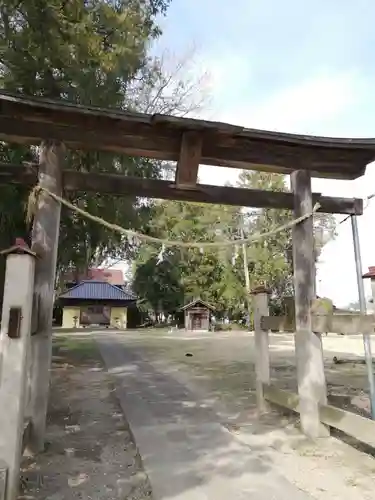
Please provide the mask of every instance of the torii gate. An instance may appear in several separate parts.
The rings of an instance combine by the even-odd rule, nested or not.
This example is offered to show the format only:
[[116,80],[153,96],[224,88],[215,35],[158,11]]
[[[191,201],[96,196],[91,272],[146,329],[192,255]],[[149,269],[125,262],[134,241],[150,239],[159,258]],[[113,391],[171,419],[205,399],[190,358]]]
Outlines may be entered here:
[[[0,183],[20,183],[32,186],[38,183],[60,197],[63,190],[105,193],[115,196],[128,195],[177,200],[293,210],[296,217],[311,213],[313,205],[318,200],[321,212],[352,215],[358,275],[361,277],[356,216],[363,213],[363,200],[322,196],[311,191],[311,177],[338,179],[354,179],[365,174],[366,165],[375,160],[375,139],[338,139],[285,134],[255,130],[222,123],[160,115],[152,115],[80,106],[61,101],[54,101],[1,92],[0,97],[0,141],[41,145],[40,161],[38,165],[20,165],[0,164]],[[34,297],[37,314],[37,332],[31,339],[33,363],[31,378],[31,432],[30,449],[35,452],[43,450],[49,385],[49,372],[51,361],[53,297],[61,205],[43,191],[39,198],[33,227],[32,250],[37,256],[35,267]],[[296,313],[297,364],[303,362],[309,370],[299,370],[299,378],[304,372],[301,412],[302,429],[308,436],[315,437],[328,433],[319,420],[319,403],[326,400],[326,388],[320,342],[311,330],[311,302],[315,295],[315,266],[313,244],[313,222],[310,216],[295,227],[293,233],[294,276]],[[105,173],[82,173],[63,168],[65,148],[105,151],[177,162],[174,182],[129,177]],[[288,193],[203,185],[196,182],[199,164],[268,171],[292,176],[292,192]],[[0,335],[8,335],[8,325],[3,323]],[[359,278],[360,298],[364,294]],[[0,456],[5,462],[8,456]]]

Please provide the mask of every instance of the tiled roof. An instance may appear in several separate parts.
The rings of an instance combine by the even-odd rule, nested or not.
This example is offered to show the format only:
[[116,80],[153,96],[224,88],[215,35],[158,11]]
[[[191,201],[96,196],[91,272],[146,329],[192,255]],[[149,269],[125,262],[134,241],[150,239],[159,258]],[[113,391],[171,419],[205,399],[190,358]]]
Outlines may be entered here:
[[97,280],[104,281],[113,285],[124,285],[124,279],[122,271],[118,269],[110,269],[90,268],[84,275],[83,273],[76,275],[73,271],[69,271],[64,274],[63,279],[63,283],[72,282],[81,282],[85,280]]
[[59,299],[70,299],[93,300],[107,300],[130,301],[136,300],[136,297],[131,293],[103,281],[93,280],[86,280],[68,290],[64,293],[60,295]]

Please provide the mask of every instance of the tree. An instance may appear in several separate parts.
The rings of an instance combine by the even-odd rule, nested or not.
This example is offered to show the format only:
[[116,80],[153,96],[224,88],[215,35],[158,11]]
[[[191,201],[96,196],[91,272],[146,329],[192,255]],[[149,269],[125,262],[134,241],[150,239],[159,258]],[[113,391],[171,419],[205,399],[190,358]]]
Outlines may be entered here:
[[[293,263],[292,240],[292,229],[283,231],[254,243],[250,245],[248,254],[252,271],[252,279],[254,283],[265,282],[272,292],[271,306],[278,312],[282,307],[282,296],[293,294]],[[257,232],[266,232],[293,220],[293,213],[289,210],[262,209],[251,212],[246,217],[246,233]],[[241,187],[277,191],[288,191],[285,175],[254,171],[242,171],[238,182]],[[315,255],[317,260],[326,241],[327,236],[331,238],[335,236],[336,221],[333,215],[329,214],[315,213],[314,218],[314,229]]]
[[160,313],[172,313],[176,312],[183,302],[184,298],[183,290],[181,286],[179,269],[176,265],[174,256],[171,252],[167,251],[163,257],[163,261],[159,262],[158,257],[152,254],[137,265],[136,278],[134,284],[134,291],[143,299],[142,306],[145,310],[153,310],[156,317]]
[[[0,88],[36,96],[66,99],[77,103],[98,105],[110,107],[131,108],[132,104],[126,93],[126,85],[150,64],[147,52],[150,42],[161,33],[155,18],[166,11],[170,0],[126,0],[87,2],[80,0],[41,0],[17,2],[5,0],[0,5]],[[59,254],[59,266],[63,267],[74,263],[79,266],[86,265],[101,251],[111,251],[120,240],[118,236],[81,220],[63,210],[61,237],[65,243],[66,252]],[[22,209],[27,196],[26,189],[0,186],[0,211],[2,215],[0,241],[2,247],[9,246],[15,236],[29,234],[23,220]],[[106,169],[126,172],[138,168],[145,175],[156,172],[159,167],[151,162],[137,162],[132,159],[103,154],[75,152],[69,154],[67,160],[70,167],[79,170],[91,170]],[[137,223],[137,205],[132,199],[112,200],[82,194],[72,199],[79,204],[98,212],[97,207],[109,217],[124,214],[121,221],[131,224]],[[19,163],[25,160],[37,160],[37,148],[1,144],[1,160]]]
[[[177,305],[199,297],[213,303],[220,313],[239,319],[245,312],[248,298],[245,288],[245,280],[242,247],[236,245],[205,249],[171,247],[165,254],[162,263],[157,264],[157,258],[160,248],[142,245],[134,265],[134,289],[142,297],[146,298],[151,309],[169,313],[174,311]],[[154,205],[148,231],[156,237],[185,241],[205,241],[220,242],[239,239],[243,233],[246,238],[262,233],[268,232],[292,220],[293,216],[289,210],[266,209],[244,210],[239,207],[185,203],[181,202],[162,202]],[[266,238],[255,239],[247,244],[247,255],[251,287],[264,282],[272,291],[271,307],[274,312],[279,312],[283,306],[283,296],[293,293],[292,230],[284,230]],[[240,176],[239,185],[244,188],[261,189],[275,191],[287,191],[285,176],[255,171],[243,171]],[[331,232],[335,226],[335,220],[331,215],[319,214],[314,221],[315,228],[328,228]],[[320,240],[316,242],[318,256],[322,244]]]
[[[232,264],[233,248],[198,248],[170,247],[160,254],[160,247],[142,245],[134,266],[134,289],[141,297],[145,297],[152,309],[172,314],[185,303],[199,297],[206,301],[214,303],[219,312],[223,313],[235,307],[234,302],[238,300],[239,282]],[[226,240],[233,232],[238,209],[234,207],[168,201],[155,204],[148,230],[151,235],[170,240],[187,241],[212,242]],[[158,263],[158,257],[163,257],[162,261]]]
[[[126,0],[86,2],[79,0],[42,0],[18,2],[4,0],[0,7],[0,88],[30,95],[64,99],[77,103],[151,112],[161,109],[167,100],[169,113],[175,109],[180,113],[184,102],[191,97],[196,89],[190,89],[183,100],[178,92],[171,94],[165,81],[174,82],[165,73],[162,61],[148,56],[149,46],[159,35],[158,16],[165,14],[171,0]],[[120,236],[63,208],[59,241],[64,241],[64,252],[59,252],[58,265],[60,271],[72,266],[82,270],[113,255],[131,256],[132,245]],[[84,171],[106,171],[155,178],[162,176],[162,162],[97,152],[70,151],[66,157],[69,168]],[[148,208],[134,197],[115,198],[96,194],[68,195],[72,202],[96,215],[130,228],[142,228],[148,215]],[[28,233],[22,218],[14,214],[24,202],[27,194],[25,190],[0,186],[0,211],[10,216],[2,219],[0,243],[3,247],[11,244],[5,236]],[[25,160],[37,160],[37,148],[25,148],[3,145],[1,153],[3,161],[21,162]],[[177,79],[174,84],[177,89],[182,86]]]
[[133,80],[128,87],[128,93],[137,110],[147,113],[159,113],[183,117],[188,116],[194,116],[209,104],[209,76],[207,72],[201,73],[200,69],[195,66],[197,52],[193,47],[177,58],[170,51],[163,51],[161,55],[154,60],[152,65],[145,66],[142,70],[141,77]]

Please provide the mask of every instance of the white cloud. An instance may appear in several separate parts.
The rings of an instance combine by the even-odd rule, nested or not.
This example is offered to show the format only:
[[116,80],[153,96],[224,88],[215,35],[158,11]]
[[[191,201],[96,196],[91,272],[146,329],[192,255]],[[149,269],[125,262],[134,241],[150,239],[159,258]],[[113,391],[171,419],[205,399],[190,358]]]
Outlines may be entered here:
[[287,132],[306,133],[318,134],[324,127],[324,122],[340,115],[355,104],[361,85],[361,81],[357,74],[349,73],[342,73],[333,75],[319,75],[315,78],[303,81],[277,92],[264,103],[254,109],[253,113],[249,118],[251,126]]
[[[241,72],[241,61],[235,57],[229,59],[223,55],[223,60],[215,60],[205,65],[211,73],[212,97],[215,111],[210,114],[210,119],[241,125],[245,127],[305,134],[324,135],[335,135],[331,120],[336,120],[349,108],[354,105],[363,88],[363,84],[359,76],[354,73],[342,73],[333,75],[325,74],[295,84],[274,93],[266,101],[258,102],[250,89],[250,71]],[[228,181],[234,182],[238,175],[238,170],[202,166],[199,171],[201,182],[207,183],[222,184]],[[249,86],[249,95],[245,94],[243,81],[247,79]],[[225,89],[231,89],[230,94],[226,95],[227,101],[223,100]],[[242,93],[238,92],[241,85]]]
[[[354,106],[363,93],[364,84],[359,75],[355,73],[319,74],[309,79],[297,82],[290,86],[276,91],[261,101],[249,86],[247,96],[242,85],[242,91],[240,95],[234,89],[231,94],[231,103],[220,102],[223,88],[233,88],[233,81],[241,81],[246,75],[242,75],[240,71],[232,72],[229,66],[229,76],[225,79],[225,70],[220,71],[220,65],[216,65],[213,74],[217,75],[213,82],[220,80],[217,92],[215,86],[213,90],[214,94],[213,99],[216,104],[215,119],[240,125],[251,128],[260,128],[287,132],[323,134],[326,127],[325,122],[336,119],[350,108]],[[239,69],[239,65],[235,64],[233,69]]]
[[219,58],[213,58],[205,61],[204,58],[201,59],[200,66],[204,71],[210,75],[211,90],[213,95],[213,99],[216,103],[218,108],[216,112],[220,113],[219,109],[226,109],[231,106],[233,101],[237,101],[237,98],[241,96],[249,85],[251,81],[251,65],[244,63],[243,53],[235,54],[232,51],[227,53],[222,53]]

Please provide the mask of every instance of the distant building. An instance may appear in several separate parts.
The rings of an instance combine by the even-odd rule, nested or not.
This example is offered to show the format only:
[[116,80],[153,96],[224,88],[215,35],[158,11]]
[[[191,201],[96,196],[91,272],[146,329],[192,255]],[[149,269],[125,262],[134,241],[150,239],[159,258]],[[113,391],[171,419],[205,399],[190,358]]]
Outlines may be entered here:
[[180,309],[184,312],[184,323],[186,331],[209,331],[210,327],[210,316],[215,312],[215,308],[211,305],[207,303],[200,299],[196,299]]
[[128,307],[135,304],[136,298],[133,294],[107,282],[98,280],[86,280],[70,288],[59,296],[58,303],[63,309],[62,328],[77,328],[91,325],[95,325],[123,329],[127,328],[127,313]]
[[127,308],[135,304],[136,298],[132,292],[125,285],[122,270],[92,268],[83,273],[73,270],[66,272],[62,277],[62,286],[63,292],[59,295],[57,303],[62,309],[62,328],[75,328],[93,325],[98,325],[108,327],[127,328]]

